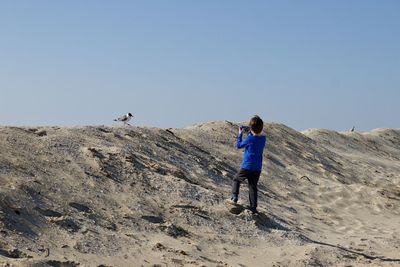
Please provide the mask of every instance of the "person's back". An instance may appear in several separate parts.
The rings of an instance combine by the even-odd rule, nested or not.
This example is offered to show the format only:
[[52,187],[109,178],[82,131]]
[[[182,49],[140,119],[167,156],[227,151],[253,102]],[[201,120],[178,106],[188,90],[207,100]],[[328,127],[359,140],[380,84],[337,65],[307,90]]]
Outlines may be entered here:
[[[263,153],[265,147],[266,141],[266,136],[260,135],[253,135],[251,132],[245,141],[246,142],[241,142],[246,144],[244,148],[245,149],[244,154],[244,156],[241,168],[243,169],[255,171],[261,171],[262,169]],[[238,148],[242,148],[240,147],[238,146]]]
[[247,179],[249,187],[249,195],[250,209],[253,213],[257,213],[257,184],[262,170],[263,154],[267,139],[263,134],[262,136],[263,122],[259,116],[254,116],[249,123],[250,132],[247,138],[242,142],[244,128],[240,127],[236,145],[238,149],[244,148],[245,149],[243,161],[239,172],[234,179],[232,187],[232,194],[231,201],[235,203],[238,201],[240,183]]

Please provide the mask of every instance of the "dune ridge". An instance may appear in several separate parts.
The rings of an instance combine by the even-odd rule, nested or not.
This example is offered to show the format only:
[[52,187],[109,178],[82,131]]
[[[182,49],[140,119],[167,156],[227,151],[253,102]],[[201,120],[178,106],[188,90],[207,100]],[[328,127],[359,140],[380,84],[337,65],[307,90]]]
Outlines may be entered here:
[[[0,127],[0,263],[6,266],[351,266],[400,266],[400,218],[400,129],[379,129],[366,133],[343,133],[320,129],[298,132],[282,124],[267,123],[264,131],[268,138],[268,143],[264,156],[264,166],[259,187],[260,216],[255,220],[247,211],[236,215],[228,212],[224,200],[229,197],[231,180],[240,166],[242,154],[234,148],[238,124],[226,121],[197,124],[183,129],[164,129],[145,127],[119,127],[97,126],[67,127]],[[247,190],[245,184],[241,189],[240,203],[247,204]]]

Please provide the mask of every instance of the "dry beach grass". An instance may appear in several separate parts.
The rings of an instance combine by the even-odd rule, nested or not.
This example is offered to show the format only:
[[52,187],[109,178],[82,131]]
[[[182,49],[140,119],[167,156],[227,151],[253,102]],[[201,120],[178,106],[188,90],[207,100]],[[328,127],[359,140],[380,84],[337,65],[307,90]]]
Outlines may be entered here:
[[[236,215],[229,212],[223,201],[229,196],[231,180],[240,164],[242,154],[233,147],[238,124],[229,122],[212,122],[179,129],[91,126],[83,127],[0,127],[0,265],[7,266],[400,266],[400,130],[380,129],[367,133],[343,133],[314,129],[301,133],[280,124],[266,124],[265,131],[269,139],[264,158],[264,170],[260,180],[259,193],[261,214],[255,219],[245,211]],[[246,187],[242,186],[241,201],[246,204]]]

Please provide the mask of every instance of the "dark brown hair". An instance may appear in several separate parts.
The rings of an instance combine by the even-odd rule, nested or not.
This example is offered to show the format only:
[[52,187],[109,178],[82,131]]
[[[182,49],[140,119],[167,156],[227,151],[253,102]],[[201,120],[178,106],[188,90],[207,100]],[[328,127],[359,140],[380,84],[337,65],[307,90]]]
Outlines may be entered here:
[[260,134],[262,132],[263,128],[263,121],[259,116],[255,115],[256,116],[252,117],[249,123],[249,126],[252,131],[256,134]]

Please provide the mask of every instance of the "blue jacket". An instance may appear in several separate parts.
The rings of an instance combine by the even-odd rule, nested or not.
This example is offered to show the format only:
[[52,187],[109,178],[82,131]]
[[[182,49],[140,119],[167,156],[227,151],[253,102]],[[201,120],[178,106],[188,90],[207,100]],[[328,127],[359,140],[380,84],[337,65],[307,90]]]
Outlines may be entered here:
[[246,170],[255,171],[261,171],[262,169],[263,153],[267,140],[266,136],[256,136],[250,133],[248,137],[242,142],[243,135],[241,133],[237,138],[237,145],[236,145],[238,149],[244,148],[244,156],[241,168]]

